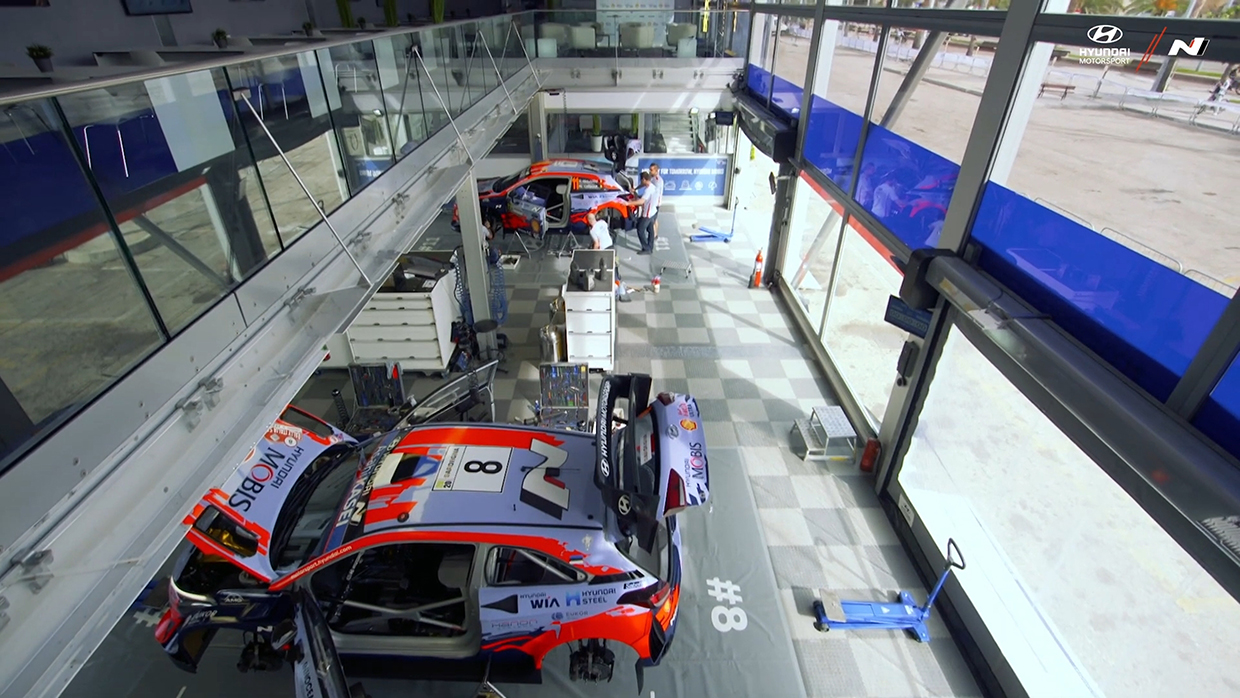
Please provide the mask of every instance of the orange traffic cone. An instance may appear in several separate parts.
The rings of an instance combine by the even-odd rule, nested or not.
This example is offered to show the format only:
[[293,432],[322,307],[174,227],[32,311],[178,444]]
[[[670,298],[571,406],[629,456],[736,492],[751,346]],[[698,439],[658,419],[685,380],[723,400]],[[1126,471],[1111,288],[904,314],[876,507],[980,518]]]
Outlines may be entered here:
[[757,254],[753,273],[751,277],[751,283],[750,288],[760,288],[762,283],[762,277],[763,259],[762,250],[760,249]]

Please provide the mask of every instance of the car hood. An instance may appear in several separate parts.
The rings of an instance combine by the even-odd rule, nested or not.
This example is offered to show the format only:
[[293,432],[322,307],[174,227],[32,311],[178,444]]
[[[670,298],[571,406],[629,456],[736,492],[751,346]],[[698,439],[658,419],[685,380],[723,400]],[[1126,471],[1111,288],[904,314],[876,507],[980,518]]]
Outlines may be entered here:
[[[276,575],[269,555],[272,533],[279,515],[299,479],[313,462],[332,448],[341,449],[356,442],[351,436],[335,430],[328,436],[323,436],[277,419],[223,485],[207,492],[183,523],[193,526],[187,536],[195,545],[206,552],[225,557],[265,581],[269,581]],[[211,535],[212,526],[205,525],[207,519],[203,514],[215,509],[257,540],[257,551],[251,554],[243,553],[227,544],[227,538]]]

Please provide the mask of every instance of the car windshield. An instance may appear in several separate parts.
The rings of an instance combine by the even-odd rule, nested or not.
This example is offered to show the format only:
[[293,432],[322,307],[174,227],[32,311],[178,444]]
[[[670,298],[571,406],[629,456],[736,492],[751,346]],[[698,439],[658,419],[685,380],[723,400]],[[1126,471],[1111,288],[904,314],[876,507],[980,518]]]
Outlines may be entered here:
[[519,181],[529,175],[531,169],[527,168],[518,173],[497,179],[492,184],[492,191],[497,192],[502,192],[507,190]]
[[279,570],[286,567],[302,564],[327,531],[335,517],[337,508],[349,492],[356,477],[363,453],[358,446],[341,444],[328,449],[315,460],[298,479],[284,504],[273,528],[270,557],[273,568]]

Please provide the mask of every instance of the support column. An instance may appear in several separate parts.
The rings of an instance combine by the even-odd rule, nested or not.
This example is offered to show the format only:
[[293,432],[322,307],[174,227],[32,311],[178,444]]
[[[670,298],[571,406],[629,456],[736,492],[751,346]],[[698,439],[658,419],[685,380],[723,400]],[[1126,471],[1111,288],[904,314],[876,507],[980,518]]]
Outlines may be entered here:
[[[475,325],[485,320],[491,320],[489,271],[486,259],[486,232],[481,218],[476,177],[472,168],[458,189],[456,197],[462,241],[462,260],[465,270],[473,320]],[[479,348],[482,356],[493,356],[496,349],[495,332],[487,332],[478,334]]]
[[[990,168],[989,180],[1001,185],[1005,185],[1017,155],[1039,91],[1040,86],[1053,57],[1054,44],[1044,42],[1032,46],[1009,107],[1007,119]],[[1069,0],[1047,0],[1043,12],[1067,13],[1069,6]]]
[[776,183],[775,201],[766,255],[762,272],[763,276],[763,285],[770,286],[775,283],[779,260],[783,253],[782,248],[786,240],[792,208],[792,200],[797,172],[796,168],[788,163],[781,163],[779,167]]
[[529,104],[528,111],[528,119],[530,143],[530,153],[532,162],[538,162],[546,159],[547,127],[546,111],[542,92],[536,94]]

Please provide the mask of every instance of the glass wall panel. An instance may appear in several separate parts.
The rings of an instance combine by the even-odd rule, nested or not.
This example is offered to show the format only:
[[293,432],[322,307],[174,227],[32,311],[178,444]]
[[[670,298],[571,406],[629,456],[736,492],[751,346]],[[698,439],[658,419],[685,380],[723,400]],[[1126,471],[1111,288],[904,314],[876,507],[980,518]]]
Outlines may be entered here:
[[796,183],[791,219],[788,231],[788,244],[781,268],[782,275],[794,290],[798,301],[806,311],[808,318],[818,334],[822,334],[822,323],[843,222],[842,207],[825,192],[820,190],[803,173]]
[[[332,121],[335,127],[342,152],[343,169],[351,191],[355,193],[382,174],[394,164],[396,151],[390,134],[375,42],[362,41],[351,44],[318,51],[322,64],[331,66],[339,96],[339,105],[331,104]],[[388,65],[383,70],[394,85],[396,78],[390,53],[391,43],[383,43]],[[329,60],[324,60],[324,53],[329,54]]]
[[[434,119],[428,116],[427,121],[441,120],[447,125],[450,105],[453,103],[454,91],[461,89],[453,84],[450,27],[445,29],[425,30],[419,33],[416,46],[420,53],[423,65],[418,72],[418,84],[421,91],[421,101],[424,114],[437,114]],[[433,133],[436,129],[428,128],[428,133]]]
[[492,51],[500,65],[501,72],[506,80],[514,75],[527,65],[527,61],[521,39],[522,23],[523,16],[515,15],[509,22],[507,17],[496,18],[499,31],[499,35],[504,38],[499,51],[493,46]]
[[[262,188],[269,202],[283,243],[288,245],[321,221],[319,216],[263,129],[264,124],[325,212],[330,213],[349,197],[349,192],[336,136],[332,129],[329,110],[339,108],[341,98],[331,60],[322,63],[328,73],[321,77],[317,53],[309,51],[292,56],[282,56],[229,67],[225,71],[233,88],[248,88],[257,115],[240,99],[226,101],[226,109],[236,114],[257,162]],[[248,194],[252,202],[258,194],[256,182],[250,186]],[[260,105],[256,95],[265,95]],[[327,58],[324,50],[318,55]]]
[[908,334],[883,320],[889,297],[897,296],[903,278],[888,253],[874,237],[854,220],[844,230],[835,283],[829,303],[823,338],[826,347],[852,393],[866,412],[875,431],[882,420],[894,381],[897,361]]
[[765,100],[770,97],[773,85],[772,70],[778,36],[777,31],[779,18],[774,15],[759,13],[753,16],[753,30],[750,35],[750,48],[747,73],[747,85],[752,92]]
[[781,17],[778,22],[779,32],[773,64],[772,106],[791,116],[798,116],[801,108],[814,24],[812,19],[793,17]]
[[388,126],[395,155],[399,159],[414,149],[428,136],[417,94],[410,95],[410,88],[417,89],[417,72],[421,71],[412,52],[415,34],[376,38],[374,44],[380,86],[382,90]]
[[[26,441],[101,392],[159,345],[162,339],[150,309],[119,250],[116,237],[60,126],[57,114],[48,101],[13,104],[0,124],[4,153],[0,160],[0,203],[6,223],[0,231],[0,413],[0,462]],[[164,251],[152,249],[148,236],[129,235],[136,255],[161,255]],[[117,149],[115,132],[109,147]]]
[[453,111],[454,116],[465,111],[479,100],[489,89],[497,85],[494,75],[480,40],[477,22],[455,26],[452,35],[453,66],[452,70],[453,86],[460,89],[454,90]]
[[[1162,528],[955,329],[948,337],[898,481],[939,549],[952,537],[968,561],[967,569],[954,575],[1029,695],[1177,695],[1229,695],[1234,693],[1234,656],[1228,652],[1199,651],[1195,648],[1230,647],[1240,641],[1240,606]],[[1157,632],[1133,632],[1137,628],[1157,628]]]
[[727,34],[728,46],[724,53],[725,56],[740,57],[744,58],[750,43],[751,29],[750,13],[746,10],[725,12],[725,30]]
[[699,153],[708,152],[715,143],[729,131],[723,127],[715,127],[709,113],[693,109],[685,112],[673,113],[646,113],[642,114],[643,136],[643,148],[645,153]]
[[803,157],[844,190],[849,191],[852,185],[854,166],[874,64],[876,51],[865,49],[878,27],[824,20],[813,89],[814,94],[803,149]]
[[548,111],[548,134],[549,152],[581,154],[590,153],[601,153],[601,140],[604,135],[621,133],[628,137],[636,136],[638,118],[636,114],[623,113],[595,114],[559,112]]
[[1112,66],[1091,64],[1085,48],[1036,44],[1030,55],[1034,78],[1025,83],[1016,103],[1032,103],[1027,125],[1008,126],[1003,154],[989,183],[972,237],[988,249],[981,262],[985,268],[1160,400],[1167,398],[1240,282],[1240,248],[1230,243],[1230,232],[1240,208],[1223,183],[1232,180],[1240,155],[1226,126],[1236,119],[1227,105],[1198,104],[1209,93],[1210,85],[1177,78],[1163,94],[1145,92],[1153,75],[1138,76]]
[[[256,186],[253,163],[223,70],[203,71],[67,95],[59,100],[90,169],[106,199],[160,313],[171,333],[180,330],[278,251],[281,247],[260,187]],[[272,90],[263,107],[271,118],[283,113],[278,91]]]
[[[936,246],[980,99],[990,62],[989,54],[968,55],[967,47],[923,31],[897,27],[889,30],[886,50],[855,193],[855,199],[912,249]],[[912,83],[907,75],[919,56],[930,63],[923,78]]]
[[492,150],[490,154],[505,154],[530,155],[530,137],[528,113],[522,112],[516,119],[505,134],[501,137]]

